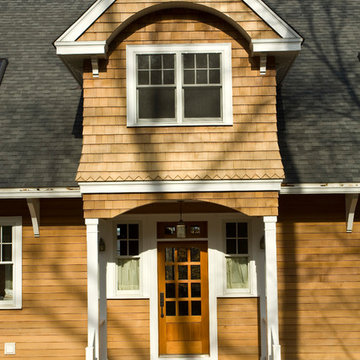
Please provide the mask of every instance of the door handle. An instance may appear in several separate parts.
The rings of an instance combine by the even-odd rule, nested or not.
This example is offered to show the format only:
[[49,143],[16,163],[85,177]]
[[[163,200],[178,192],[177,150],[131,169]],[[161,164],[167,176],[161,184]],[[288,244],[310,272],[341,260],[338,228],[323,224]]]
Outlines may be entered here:
[[164,306],[164,294],[162,291],[160,294],[160,300],[161,314],[161,318],[164,318],[164,314],[163,310]]

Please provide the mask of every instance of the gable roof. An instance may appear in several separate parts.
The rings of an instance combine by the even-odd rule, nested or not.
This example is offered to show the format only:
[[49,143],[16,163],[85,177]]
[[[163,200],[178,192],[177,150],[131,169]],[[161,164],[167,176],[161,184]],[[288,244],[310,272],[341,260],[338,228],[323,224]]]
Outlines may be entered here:
[[305,39],[302,51],[296,59],[278,91],[278,115],[279,143],[286,176],[285,181],[289,183],[327,183],[360,182],[360,63],[357,57],[360,49],[360,2],[356,0],[337,1],[309,0],[265,0],[267,4],[299,31]]
[[93,0],[64,0],[58,1],[34,0],[26,1],[7,1],[2,3],[0,14],[0,56],[10,60],[0,87],[0,167],[0,187],[40,187],[77,185],[74,181],[81,150],[81,116],[82,110],[81,89],[56,54],[52,42],[90,6]]

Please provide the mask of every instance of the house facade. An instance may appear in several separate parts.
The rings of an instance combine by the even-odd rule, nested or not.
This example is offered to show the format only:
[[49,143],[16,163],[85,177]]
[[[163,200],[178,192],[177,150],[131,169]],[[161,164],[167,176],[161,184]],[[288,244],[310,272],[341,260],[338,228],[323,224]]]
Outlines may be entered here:
[[[38,5],[33,9],[37,21],[18,36],[24,44],[31,40],[34,47],[17,48],[27,54],[33,70],[29,80],[16,53],[7,59],[0,94],[7,100],[1,120],[10,132],[4,135],[4,174],[0,192],[1,260],[0,341],[5,349],[0,356],[17,358],[116,359],[301,359],[356,359],[359,355],[359,237],[356,209],[360,182],[356,171],[343,164],[346,147],[340,141],[345,135],[334,132],[318,139],[339,141],[339,160],[323,148],[329,158],[323,161],[321,141],[318,146],[319,156],[303,150],[314,144],[314,129],[307,107],[303,112],[308,129],[301,126],[302,116],[295,108],[310,101],[306,83],[293,78],[307,62],[313,64],[309,51],[319,60],[322,48],[313,32],[309,48],[297,27],[291,27],[283,13],[290,10],[257,0],[191,2],[187,1],[149,2],[99,0],[94,3]],[[359,111],[351,77],[345,80],[348,66],[344,62],[341,83],[346,85],[351,101],[345,106],[354,117]],[[341,108],[329,114],[314,105],[316,120],[339,119],[349,127],[350,121]],[[326,87],[315,89],[311,88],[324,104],[335,96]],[[30,96],[11,92],[19,73]],[[8,4],[7,12],[23,16],[16,4]],[[42,24],[52,30],[50,34],[37,33]],[[54,19],[65,7],[62,21]],[[18,131],[25,140],[23,148],[13,150],[22,143]],[[355,146],[357,127],[350,142]],[[292,5],[303,16],[306,10]],[[11,34],[3,42],[9,45]],[[47,51],[52,41],[55,49]]]

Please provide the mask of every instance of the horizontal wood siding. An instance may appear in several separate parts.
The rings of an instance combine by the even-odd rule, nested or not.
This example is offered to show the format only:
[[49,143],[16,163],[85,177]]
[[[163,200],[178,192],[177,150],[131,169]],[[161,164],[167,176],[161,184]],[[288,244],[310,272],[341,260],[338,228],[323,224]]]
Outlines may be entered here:
[[[283,177],[283,169],[277,142],[276,107],[276,81],[273,60],[269,58],[266,76],[260,76],[258,63],[250,58],[244,39],[236,33],[232,27],[212,15],[178,9],[173,11],[165,11],[141,19],[124,30],[113,44],[107,64],[101,63],[99,78],[93,78],[90,64],[86,64],[84,76],[84,106],[83,149],[77,176],[77,181],[140,181],[163,180],[278,179]],[[233,126],[158,127],[128,128],[126,122],[126,45],[134,44],[202,43],[206,42],[232,43]]]
[[150,357],[150,329],[149,320],[150,316],[149,309],[149,300],[134,300],[107,300],[107,312],[108,319],[107,323],[108,343],[108,360],[126,359],[131,360],[148,360]]
[[278,192],[224,192],[220,193],[154,193],[132,194],[83,194],[84,208],[84,218],[112,218],[132,209],[145,205],[162,201],[194,200],[213,203],[231,208],[250,216],[254,216],[277,215],[278,211]]
[[218,298],[218,344],[219,360],[233,360],[237,359],[248,360],[259,360],[260,357],[259,308],[258,298]]
[[288,196],[280,196],[280,212],[277,230],[279,298],[280,340],[284,360],[360,360],[360,224],[357,216],[352,233],[346,233],[345,212],[345,199],[343,195],[307,196]]
[[[143,0],[129,1],[117,0],[106,12],[95,21],[78,40],[83,41],[107,40],[110,36],[123,22],[128,21],[135,14],[146,8],[163,3],[164,1],[151,2]],[[257,15],[245,4],[241,1],[233,0],[221,1],[191,1],[191,3],[205,6],[226,15],[241,26],[250,38],[279,38],[280,36],[276,33]]]
[[[32,360],[45,359],[56,359],[83,360],[85,356],[85,350],[87,339],[87,302],[86,298],[87,280],[86,255],[86,232],[82,217],[82,204],[80,199],[76,200],[41,200],[40,238],[34,238],[29,212],[25,200],[0,201],[0,216],[22,216],[23,226],[23,301],[21,310],[0,310],[0,358],[11,358]],[[4,355],[4,342],[16,342],[16,355]]]

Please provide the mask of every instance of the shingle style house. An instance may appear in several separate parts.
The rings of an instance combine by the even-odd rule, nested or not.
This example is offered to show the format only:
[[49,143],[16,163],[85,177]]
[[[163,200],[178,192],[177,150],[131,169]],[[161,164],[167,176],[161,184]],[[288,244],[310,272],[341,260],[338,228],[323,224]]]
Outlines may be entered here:
[[334,1],[307,0],[175,1],[89,0],[67,1],[4,1],[0,14],[0,322],[0,358],[33,359],[139,360],[145,359],[274,360],[333,359],[359,359],[360,231],[358,214],[360,126],[359,47],[360,2],[354,0]]

